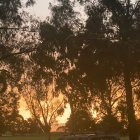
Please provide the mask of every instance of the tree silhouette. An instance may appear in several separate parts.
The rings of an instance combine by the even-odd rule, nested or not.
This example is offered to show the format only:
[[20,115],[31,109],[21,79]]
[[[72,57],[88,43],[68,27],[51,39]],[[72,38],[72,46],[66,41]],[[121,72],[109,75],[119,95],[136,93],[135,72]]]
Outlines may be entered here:
[[[28,61],[28,65],[26,68],[26,74],[23,75],[22,81],[20,85],[23,98],[24,98],[27,105],[27,108],[30,112],[33,119],[38,126],[40,130],[43,134],[48,135],[50,139],[50,136],[51,128],[54,123],[57,123],[57,117],[63,114],[64,108],[64,97],[57,94],[57,96],[55,96],[55,91],[52,85],[54,84],[53,81],[52,77],[48,74],[47,76],[47,70],[45,74],[45,75],[38,65],[34,65],[37,63],[33,62],[30,62],[30,66]],[[46,79],[46,75],[48,78],[50,79]]]
[[112,116],[105,116],[99,124],[98,123],[97,129],[99,129],[101,131],[105,132],[107,134],[111,134],[112,133],[113,134],[117,132],[118,132],[123,129],[123,127],[122,123],[118,121],[116,117]]
[[[71,102],[71,106],[76,106],[79,104],[78,99],[82,99],[79,101],[86,101],[84,106],[86,106],[88,101],[90,104],[89,95],[94,94],[100,94],[103,99],[102,100],[105,104],[109,101],[107,94],[110,94],[108,84],[110,80],[112,85],[114,81],[120,86],[121,84],[125,91],[127,110],[128,124],[129,134],[130,140],[137,140],[138,138],[137,132],[132,130],[136,127],[135,110],[134,112],[133,101],[132,83],[137,77],[139,80],[139,64],[140,58],[139,52],[140,52],[139,48],[140,42],[139,43],[140,23],[140,6],[138,1],[134,4],[129,0],[125,1],[113,0],[101,0],[95,3],[90,1],[80,1],[81,4],[86,4],[85,9],[88,16],[85,26],[82,26],[73,7],[75,3],[70,1],[59,0],[59,5],[53,6],[51,7],[52,13],[52,19],[48,22],[44,22],[40,24],[40,37],[41,41],[34,53],[31,53],[30,58],[38,65],[37,70],[38,75],[42,79],[47,83],[54,81],[55,91],[62,91],[67,97],[69,102]],[[111,114],[111,109],[105,111]],[[58,92],[55,92],[55,96],[57,96]]]
[[6,131],[10,131],[13,132],[15,127],[14,128],[15,121],[16,123],[16,118],[19,117],[18,106],[19,101],[19,97],[18,93],[17,93],[12,90],[10,91],[6,91],[4,94],[0,95],[0,115],[1,113],[0,117],[1,115],[0,124],[1,129],[0,133],[2,134],[6,132]]
[[[139,75],[139,42],[137,38],[137,35],[139,31],[139,19],[136,15],[134,20],[134,14],[135,16],[139,9],[139,2],[136,2],[136,8],[129,0],[125,2],[116,0],[112,1],[109,1],[101,0],[98,8],[93,6],[88,9],[90,19],[89,17],[87,21],[87,26],[88,34],[87,43],[88,47],[85,48],[82,55],[81,62],[82,67],[86,72],[89,77],[89,81],[92,85],[98,88],[104,92],[106,88],[106,80],[112,78],[110,77],[115,77],[119,76],[123,78],[123,83],[125,88],[127,108],[128,118],[129,126],[128,124],[129,131],[129,135],[130,139],[138,139],[137,131],[133,131],[136,126],[136,122],[133,104],[132,85],[131,83],[134,77]],[[93,19],[94,14],[100,19],[101,19],[99,23]],[[107,16],[110,18],[105,21],[103,20]],[[118,29],[115,32],[111,29],[113,28]],[[97,32],[95,29],[96,26],[99,27]],[[96,31],[100,39],[95,35]],[[98,13],[95,11],[101,11]],[[135,33],[136,37],[133,37]],[[90,41],[89,39],[90,36]]]
[[[9,81],[11,80],[12,85],[13,84],[18,82],[23,71],[23,56],[22,54],[28,53],[33,49],[29,48],[25,48],[28,47],[29,47],[29,41],[26,37],[27,35],[27,33],[25,33],[24,28],[21,27],[23,23],[23,14],[20,13],[20,9],[21,9],[23,5],[22,5],[20,0],[6,0],[8,1],[2,0],[0,3],[0,13],[1,11],[0,20],[0,42],[1,40],[0,47],[0,67],[1,65],[0,74],[0,82],[2,86],[1,87],[0,92],[3,93],[6,89],[8,84],[10,84]],[[28,0],[27,3],[29,2],[33,4],[33,2],[32,0]],[[22,29],[23,29],[23,31],[19,30]],[[27,42],[28,42],[28,46],[27,47]],[[22,38],[20,41],[20,37]],[[25,37],[26,38],[26,42],[25,39]]]
[[95,123],[90,113],[85,110],[78,110],[78,111],[74,113],[72,117],[70,115],[70,117],[67,123],[66,122],[66,127],[67,127],[69,132],[74,133],[81,133],[94,132],[95,130]]
[[[76,44],[80,43],[81,38],[79,36],[75,36],[75,34],[81,27],[81,25],[72,7],[73,3],[70,1],[59,1],[60,5],[54,6],[51,7],[52,13],[52,18],[49,24],[49,22],[45,22],[41,23],[40,30],[40,35],[42,42],[38,48],[35,53],[32,54],[32,59],[38,64],[40,68],[38,73],[47,81],[45,82],[54,81],[55,92],[56,96],[60,92],[64,94],[67,98],[66,102],[70,103],[71,111],[72,115],[80,106],[82,109],[82,104],[81,100],[85,102],[87,100],[84,95],[87,95],[86,91],[87,89],[80,84],[82,83],[78,83],[78,80],[83,79],[78,76],[79,74],[77,70],[75,69],[74,62],[77,59],[78,55],[78,49]],[[82,93],[83,97],[83,98],[80,100],[81,96]],[[73,25],[77,27],[74,28]],[[81,89],[81,93],[80,92]]]

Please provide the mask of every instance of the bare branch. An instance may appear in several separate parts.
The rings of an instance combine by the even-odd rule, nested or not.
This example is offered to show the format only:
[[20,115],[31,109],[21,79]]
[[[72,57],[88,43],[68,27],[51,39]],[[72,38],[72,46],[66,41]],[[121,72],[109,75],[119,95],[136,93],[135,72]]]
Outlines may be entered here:
[[49,125],[50,125],[52,118],[55,114],[59,108],[60,108],[64,101],[64,98],[62,101],[56,108],[52,113],[49,120]]

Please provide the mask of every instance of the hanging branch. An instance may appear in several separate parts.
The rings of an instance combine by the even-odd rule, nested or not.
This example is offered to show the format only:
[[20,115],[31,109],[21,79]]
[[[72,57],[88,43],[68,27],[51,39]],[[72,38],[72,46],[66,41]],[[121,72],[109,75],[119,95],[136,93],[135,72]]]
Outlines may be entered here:
[[0,27],[0,30],[18,30],[26,32],[40,32],[37,30],[26,30],[30,27],[26,26],[21,28],[17,27],[6,27],[2,26],[4,27]]

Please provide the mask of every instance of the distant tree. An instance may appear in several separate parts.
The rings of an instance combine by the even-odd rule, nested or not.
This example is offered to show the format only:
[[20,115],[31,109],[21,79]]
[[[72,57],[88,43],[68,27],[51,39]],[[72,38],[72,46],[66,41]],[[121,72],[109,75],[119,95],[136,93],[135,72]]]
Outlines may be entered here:
[[112,134],[117,133],[122,133],[122,132],[124,128],[123,129],[123,124],[120,122],[119,122],[117,118],[113,116],[105,116],[99,123],[98,121],[97,130],[98,130],[103,132],[107,134],[111,134],[112,132]]
[[30,134],[43,134],[36,120],[31,118],[30,117],[27,121],[27,126],[29,135]]
[[61,126],[57,128],[56,131],[57,132],[66,132],[67,130],[66,131],[66,126]]
[[64,97],[58,94],[58,96],[54,96],[54,91],[55,93],[53,86],[53,82],[49,80],[47,82],[49,83],[46,83],[46,79],[42,78],[39,73],[36,73],[36,70],[38,71],[37,67],[35,64],[36,69],[35,68],[34,70],[34,66],[30,67],[30,70],[26,71],[26,73],[21,84],[22,88],[21,92],[23,93],[22,95],[24,98],[27,105],[27,108],[30,112],[34,121],[35,121],[42,132],[43,133],[49,135],[50,135],[51,128],[54,123],[57,122],[57,118],[58,116],[63,114],[64,108]]
[[75,133],[83,133],[92,132],[96,130],[95,123],[91,114],[85,110],[79,110],[72,115],[70,117],[68,120],[68,123],[67,121],[66,126],[69,132],[77,134]]
[[24,116],[19,115],[12,117],[14,118],[14,122],[13,120],[11,124],[11,129],[7,131],[11,131],[13,135],[19,134],[23,135],[22,134],[26,133],[26,129],[25,131],[26,127],[25,122],[26,122],[23,117]]

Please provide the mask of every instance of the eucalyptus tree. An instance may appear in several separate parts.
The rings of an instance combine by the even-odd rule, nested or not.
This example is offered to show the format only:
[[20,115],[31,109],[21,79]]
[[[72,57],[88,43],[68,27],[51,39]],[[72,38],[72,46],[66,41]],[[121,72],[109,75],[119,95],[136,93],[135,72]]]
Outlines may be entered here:
[[[81,133],[94,132],[96,130],[96,126],[92,115],[91,112],[87,111],[89,110],[84,110],[84,109],[82,110],[77,110],[73,116],[69,118],[67,123],[66,124],[67,130],[72,133]],[[74,128],[73,126],[74,124]]]
[[76,44],[80,44],[82,39],[80,38],[80,34],[77,32],[81,31],[82,27],[83,27],[79,20],[79,19],[77,15],[79,14],[75,12],[73,8],[75,3],[70,1],[66,1],[60,0],[58,5],[53,5],[50,7],[52,12],[52,17],[49,22],[45,22],[41,23],[40,28],[40,37],[42,42],[35,53],[32,54],[32,58],[34,62],[38,64],[43,75],[41,76],[47,79],[48,80],[54,81],[55,90],[58,92],[62,92],[67,98],[67,102],[70,103],[72,113],[76,110],[81,102],[80,103],[80,98],[86,100],[86,98],[81,98],[80,91],[81,89],[82,91],[84,96],[86,94],[85,89],[86,91],[86,87],[84,87],[78,83],[78,79],[83,79],[78,76],[82,76],[77,72],[79,72],[75,67],[75,62],[77,61],[79,48],[77,47],[81,46]]
[[[1,12],[0,19],[0,42],[1,40],[0,47],[0,67],[1,65],[0,74],[0,81],[1,85],[0,92],[3,93],[6,89],[8,84],[10,84],[9,81],[13,82],[19,81],[21,74],[23,71],[23,56],[18,56],[21,54],[28,52],[28,48],[26,51],[26,46],[28,46],[23,43],[19,44],[20,36],[19,38],[20,34],[22,37],[24,33],[19,30],[24,30],[24,28],[22,28],[23,21],[24,21],[22,12],[21,11],[22,6],[23,6],[21,1],[19,0],[1,0],[0,3],[0,14]],[[35,3],[34,2],[33,0],[27,0],[26,3],[27,7],[28,6]],[[24,49],[23,51],[23,47],[24,45]]]
[[[25,72],[22,76],[22,78],[20,82],[20,92],[22,93],[22,97],[23,97],[27,105],[27,108],[31,115],[31,118],[35,121],[38,126],[38,127],[42,133],[49,136],[49,140],[50,139],[51,129],[53,125],[57,123],[57,118],[63,114],[64,108],[65,107],[64,100],[65,100],[63,95],[62,97],[58,92],[56,96],[56,94],[55,92],[53,78],[50,71],[46,69],[41,67],[33,61],[35,59],[30,59],[30,57],[28,57],[26,62],[25,63],[24,68],[25,66]],[[44,69],[45,71],[45,72],[43,71]]]
[[[29,39],[26,38],[26,44],[25,41],[25,37],[24,28],[22,28],[24,19],[23,20],[23,15],[21,12],[22,6],[23,6],[21,1],[19,0],[0,0],[0,52],[0,102],[0,113],[1,123],[0,121],[1,130],[7,131],[8,130],[12,132],[13,130],[17,128],[16,124],[19,116],[19,111],[18,113],[19,105],[19,94],[20,93],[12,91],[16,88],[17,91],[17,87],[18,83],[19,82],[24,71],[23,69],[23,65],[25,56],[25,53],[29,52],[30,48],[28,50],[29,43]],[[33,4],[33,0],[28,0],[27,3],[27,7],[31,4]]]
[[[74,70],[78,70],[78,77],[82,78],[78,82],[85,87],[87,92],[97,90],[102,93],[106,93],[107,87],[107,81],[112,79],[117,82],[121,77],[121,83],[124,87],[128,114],[129,130],[130,140],[134,139],[138,139],[137,133],[132,130],[136,127],[136,123],[133,105],[132,92],[132,87],[131,83],[135,77],[139,77],[139,39],[138,41],[139,33],[139,22],[139,9],[140,11],[139,1],[137,1],[135,5],[128,0],[127,1],[111,0],[101,0],[97,2],[88,1],[86,9],[88,16],[86,23],[86,27],[82,26],[84,30],[79,26],[77,19],[77,15],[75,15],[73,8],[74,7],[72,2],[63,0],[59,0],[59,5],[52,7],[52,13],[53,19],[48,23],[43,23],[41,26],[40,34],[42,42],[35,54],[34,52],[33,58],[37,63],[43,71],[43,75],[46,76],[46,71],[48,71],[54,81],[58,81],[56,79],[63,78],[64,81],[61,79],[60,82],[65,83],[65,88],[69,83],[70,79],[66,80],[64,76],[70,74],[69,71]],[[73,29],[74,25],[77,27]],[[83,4],[81,0],[81,4]]]
[[139,9],[140,11],[139,0],[134,4],[129,0],[125,1],[113,0],[112,1],[106,0],[100,0],[98,4],[93,3],[93,6],[88,6],[88,15],[89,15],[86,26],[87,28],[86,42],[86,46],[81,54],[80,66],[86,73],[89,79],[88,83],[97,88],[103,91],[107,90],[106,89],[106,80],[114,77],[117,81],[117,77],[121,77],[123,81],[122,84],[124,85],[125,93],[127,108],[128,123],[129,134],[130,140],[134,139],[138,139],[137,131],[133,131],[136,127],[135,110],[134,112],[133,99],[132,86],[131,82],[137,77],[139,77],[139,61],[140,57],[139,52],[139,47],[140,43],[138,38],[139,36]]
[[[54,97],[53,93],[53,89],[50,89],[52,88],[48,86],[48,88],[46,85],[42,84],[42,81],[40,81],[33,84],[27,85],[23,87],[23,93],[22,93],[24,98],[27,105],[28,110],[29,110],[31,115],[34,120],[35,118],[35,120],[43,134],[50,136],[51,129],[53,125],[57,123],[57,117],[63,114],[64,108],[64,97],[63,97],[59,95],[58,97]],[[32,82],[34,83],[33,80]]]
[[[49,136],[50,139],[50,134],[52,126],[57,123],[58,123],[57,120],[58,116],[59,116],[63,115],[64,107],[64,97],[63,97],[59,95],[58,97],[54,97],[53,92],[53,90],[51,86],[49,84],[48,86],[42,82],[44,81],[42,80],[37,82],[31,81],[33,83],[27,83],[27,84],[23,86],[23,88],[22,92],[24,92],[22,96],[23,96],[27,105],[27,109],[28,109],[31,115],[31,116],[36,122],[42,133]],[[27,85],[28,84],[30,85]]]
[[[51,9],[52,11],[52,17],[50,21],[51,22],[44,22],[40,24],[40,37],[42,42],[35,52],[32,53],[31,57],[33,62],[37,64],[39,67],[38,71],[38,75],[46,80],[46,84],[51,82],[52,81],[54,82],[53,87],[54,85],[55,89],[54,95],[57,96],[57,94],[61,92],[66,98],[65,103],[66,103],[70,104],[71,114],[70,118],[73,125],[75,123],[73,118],[79,110],[85,108],[83,109],[87,110],[90,104],[89,100],[90,100],[89,96],[90,92],[88,88],[82,84],[82,77],[80,74],[78,69],[77,69],[75,64],[78,58],[79,50],[81,46],[82,42],[82,33],[80,32],[83,32],[82,28],[83,26],[78,17],[78,13],[75,12],[73,8],[75,5],[75,3],[70,1],[60,0],[58,5],[52,5]],[[74,133],[74,129],[73,127],[73,131]]]

